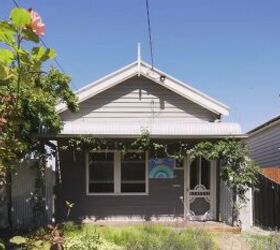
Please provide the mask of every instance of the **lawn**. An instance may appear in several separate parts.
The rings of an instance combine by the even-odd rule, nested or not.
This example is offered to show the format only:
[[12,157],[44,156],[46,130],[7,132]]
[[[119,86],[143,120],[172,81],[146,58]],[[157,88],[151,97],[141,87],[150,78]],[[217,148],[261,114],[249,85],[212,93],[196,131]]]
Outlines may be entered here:
[[[155,225],[143,226],[127,226],[117,227],[86,225],[79,225],[71,223],[68,223],[59,230],[63,233],[64,243],[65,250],[129,250],[193,250],[216,250],[217,248],[212,236],[207,232],[202,230],[180,229]],[[49,239],[46,235],[45,230],[41,230],[35,233],[29,234],[27,238],[27,248],[21,248],[24,249],[39,249],[37,250],[49,249],[50,245]]]
[[258,233],[242,233],[240,237],[245,241],[246,241],[251,248],[253,250],[276,250],[280,249],[280,233],[278,232],[272,231],[269,233],[262,234]]

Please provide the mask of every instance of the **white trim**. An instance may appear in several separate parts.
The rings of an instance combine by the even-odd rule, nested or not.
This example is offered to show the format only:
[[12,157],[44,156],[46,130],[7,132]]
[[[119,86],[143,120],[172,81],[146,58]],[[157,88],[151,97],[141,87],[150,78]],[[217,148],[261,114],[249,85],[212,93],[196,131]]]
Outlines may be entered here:
[[184,201],[183,199],[184,205],[184,218],[187,219],[188,213],[188,197],[189,181],[189,172],[190,160],[190,156],[188,153],[186,157],[184,157]]
[[216,173],[217,166],[217,162],[216,160],[212,160],[210,164],[210,174],[211,172],[210,179],[211,177],[210,181],[211,203],[211,211],[213,219],[215,220],[217,219],[216,212],[216,205],[217,207],[216,200],[216,183],[217,171]]
[[145,192],[146,193],[88,193],[87,196],[148,196],[149,194]]
[[[86,196],[138,196],[142,196],[149,195],[149,183],[148,168],[148,164],[149,156],[148,152],[145,152],[145,192],[127,193],[121,192],[121,151],[111,150],[99,150],[101,151],[96,151],[93,153],[98,153],[107,152],[114,153],[114,192],[108,193],[97,193],[89,192],[89,152],[87,151],[86,150],[85,155],[86,177]],[[134,150],[130,150],[127,152],[137,152]]]
[[[84,101],[110,88],[111,88],[128,79],[139,74],[139,70],[141,75],[168,89],[197,104],[217,114],[225,115],[229,115],[229,107],[214,99],[206,95],[194,88],[180,81],[161,71],[157,69],[151,69],[151,66],[145,62],[141,60],[139,65],[138,59],[137,61],[124,67],[119,70],[112,73],[88,85],[76,92],[76,94],[78,97],[79,103]],[[56,107],[56,110],[59,114],[67,109],[66,103],[59,103]],[[159,79],[163,75],[165,76],[165,80],[163,82]]]

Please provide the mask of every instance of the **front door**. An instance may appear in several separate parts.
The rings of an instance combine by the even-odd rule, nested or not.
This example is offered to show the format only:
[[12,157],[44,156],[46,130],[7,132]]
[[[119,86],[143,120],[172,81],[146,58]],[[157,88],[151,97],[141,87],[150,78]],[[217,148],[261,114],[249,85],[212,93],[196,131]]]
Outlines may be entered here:
[[185,178],[185,214],[188,220],[197,220],[201,221],[208,220],[216,220],[216,161],[208,161],[202,157],[198,157],[192,160],[188,159],[187,158],[185,166],[186,173]]

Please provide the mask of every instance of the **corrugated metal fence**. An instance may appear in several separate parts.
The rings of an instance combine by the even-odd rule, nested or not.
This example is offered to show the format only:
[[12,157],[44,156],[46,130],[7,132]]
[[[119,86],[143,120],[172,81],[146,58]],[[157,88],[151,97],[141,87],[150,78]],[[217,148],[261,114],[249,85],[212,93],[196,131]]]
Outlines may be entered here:
[[52,216],[54,211],[53,196],[53,187],[55,183],[55,174],[51,168],[46,168],[45,176],[44,181],[45,187],[44,192],[45,208],[43,219],[37,215],[33,213],[33,205],[31,201],[32,196],[34,192],[34,182],[36,178],[36,170],[31,166],[34,164],[34,160],[30,160],[23,163],[12,176],[12,225],[14,229],[23,229],[30,228],[51,222]]
[[259,174],[259,186],[258,190],[254,192],[254,224],[265,228],[274,229],[280,229],[280,185],[272,181],[261,174]]
[[224,181],[221,181],[220,184],[220,216],[219,220],[226,223],[227,224],[231,224],[232,222],[232,192],[229,187],[227,187]]

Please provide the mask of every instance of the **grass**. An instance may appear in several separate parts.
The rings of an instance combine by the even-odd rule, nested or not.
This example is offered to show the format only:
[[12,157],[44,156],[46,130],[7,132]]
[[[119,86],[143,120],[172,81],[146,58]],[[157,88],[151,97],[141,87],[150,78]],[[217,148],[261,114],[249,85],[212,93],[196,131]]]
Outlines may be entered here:
[[[84,242],[86,238],[90,239],[93,238],[97,239],[95,235],[98,235],[99,246],[95,249],[111,249],[134,250],[186,250],[184,249],[193,250],[213,250],[217,248],[210,234],[201,230],[193,230],[189,229],[185,230],[180,230],[169,227],[159,226],[138,226],[112,227],[106,226],[106,227],[90,225],[79,226],[67,224],[65,225],[64,230],[66,241],[66,247],[69,242],[76,241],[79,245],[77,238],[84,234]],[[102,244],[106,244],[111,248],[102,248]]]
[[[61,226],[60,231],[63,234],[65,250],[147,250],[214,250],[218,250],[211,234],[205,231],[196,229],[181,229],[164,226],[155,225],[143,226],[145,225],[115,227],[111,226],[100,226],[88,224],[82,224],[66,223]],[[49,229],[41,229],[34,232],[23,235],[27,243],[21,249],[39,250],[50,249],[51,239],[51,235]]]
[[251,248],[253,250],[275,250],[280,249],[280,233],[278,232],[272,232],[268,234],[244,233],[241,236],[244,241],[246,241]]

